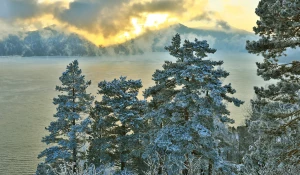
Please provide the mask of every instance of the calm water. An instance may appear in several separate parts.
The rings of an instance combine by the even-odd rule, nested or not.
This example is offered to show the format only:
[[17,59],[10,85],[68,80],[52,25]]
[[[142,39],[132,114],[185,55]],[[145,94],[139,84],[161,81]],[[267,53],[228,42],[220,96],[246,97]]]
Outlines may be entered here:
[[[79,59],[79,65],[88,80],[92,80],[92,85],[87,91],[96,95],[98,81],[111,80],[122,75],[132,79],[142,79],[144,88],[148,87],[154,84],[151,79],[151,77],[155,69],[160,69],[164,60],[173,60],[167,53],[156,53],[140,56],[109,58],[86,58],[70,57],[66,58],[52,57],[33,58],[5,57],[0,57],[0,174],[7,175],[34,174],[37,165],[40,161],[36,156],[47,146],[40,142],[41,138],[47,134],[44,128],[53,120],[52,116],[55,112],[55,107],[52,103],[52,98],[58,95],[54,90],[56,85],[60,85],[58,78],[65,69],[67,64],[75,59]],[[255,56],[247,54],[220,54],[209,56],[214,59],[216,58],[225,60],[224,68],[231,73],[224,83],[232,82],[233,87],[237,90],[236,97],[248,102],[253,96],[253,86],[265,84],[260,77],[256,77],[256,69],[255,62],[262,60]],[[247,103],[238,109],[229,105],[229,107],[232,112],[231,117],[236,120],[236,125],[242,125],[246,109],[250,103]]]

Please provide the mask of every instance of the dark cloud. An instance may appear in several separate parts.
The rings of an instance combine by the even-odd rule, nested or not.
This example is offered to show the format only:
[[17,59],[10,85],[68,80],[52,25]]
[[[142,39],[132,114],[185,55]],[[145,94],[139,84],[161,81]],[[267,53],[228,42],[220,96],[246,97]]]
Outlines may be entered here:
[[61,11],[57,11],[55,14],[55,17],[64,22],[66,22],[78,28],[85,29],[95,32],[97,28],[96,28],[98,21],[99,11],[99,7],[102,7],[97,4],[85,2],[78,2],[77,1],[70,3],[69,9],[65,9]]
[[[166,13],[175,18],[181,18],[183,14],[191,11],[191,8],[186,8],[186,3],[193,4],[200,0],[159,0],[143,1],[121,0],[77,0],[70,2],[68,8],[65,7],[63,2],[51,3],[38,3],[37,0],[0,0],[0,19],[11,22],[17,19],[32,19],[40,17],[42,15],[49,14],[53,15],[55,19],[66,25],[75,27],[80,30],[93,34],[98,34],[100,33],[106,38],[114,36],[122,31],[134,31],[134,27],[132,24],[132,18],[138,18],[142,24],[145,19],[145,13]],[[208,15],[204,14],[202,18]]]
[[51,13],[58,7],[60,3],[48,4],[40,4],[35,0],[0,0],[1,5],[0,6],[0,18],[5,20],[8,21],[13,21],[17,19],[27,19],[34,18],[41,15]]
[[160,12],[170,13],[174,13],[178,14],[184,11],[183,6],[183,0],[159,0],[147,2],[141,3],[143,2],[136,3],[129,5],[130,0],[120,0],[98,1],[78,1],[78,0],[71,3],[69,9],[66,9],[56,14],[56,17],[60,20],[81,29],[83,29],[93,33],[97,33],[101,32],[105,38],[116,34],[121,30],[128,29],[131,25],[131,17],[141,17],[141,13],[147,12],[151,13]]
[[98,1],[80,1],[78,0],[71,3],[68,9],[56,12],[55,17],[61,21],[67,23],[80,29],[82,29],[92,33],[102,33],[106,37],[116,34],[119,31],[126,28],[131,22],[129,17],[133,16],[132,12],[127,8],[129,0],[120,0]]
[[231,28],[231,27],[227,22],[222,20],[218,20],[216,23],[216,26],[226,30],[230,30]]
[[97,1],[89,2],[80,2],[76,1],[70,4],[70,8],[59,15],[62,20],[70,24],[80,28],[84,28],[91,32],[98,32],[99,30],[106,36],[114,35],[121,29],[125,29],[131,22],[131,17],[140,17],[140,13],[147,12],[151,13],[156,12],[167,12],[169,13],[173,11],[176,13],[183,10],[182,7],[183,5],[181,0],[171,1],[153,1],[142,3],[136,3],[132,5],[128,5],[130,1],[118,0],[112,0],[108,1],[95,2]]
[[131,0],[76,0],[70,3],[68,8],[64,8],[62,2],[52,3],[38,3],[37,0],[0,0],[0,19],[9,22],[13,22],[18,19],[31,19],[39,17],[46,14],[51,14],[58,20],[62,22],[71,26],[74,26],[80,30],[84,30],[95,34],[100,32],[105,36],[110,36],[115,34],[119,31],[125,29],[131,22],[132,11],[127,7],[130,1]]
[[184,12],[186,10],[182,7],[184,6],[184,1],[180,0],[159,0],[155,1],[145,2],[134,4],[130,9],[136,12],[157,12],[161,12],[176,13],[176,14]]

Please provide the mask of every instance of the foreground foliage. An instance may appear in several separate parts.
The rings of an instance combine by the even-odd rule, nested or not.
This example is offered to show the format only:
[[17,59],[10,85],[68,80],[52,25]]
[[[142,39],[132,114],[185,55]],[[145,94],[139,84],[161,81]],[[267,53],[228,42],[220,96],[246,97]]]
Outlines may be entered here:
[[63,161],[70,161],[74,163],[74,166],[78,165],[80,160],[84,160],[85,154],[84,147],[86,143],[86,132],[90,123],[90,119],[86,117],[89,113],[90,108],[94,97],[87,93],[86,92],[87,87],[91,84],[91,81],[85,81],[85,76],[81,74],[82,72],[78,66],[78,62],[79,61],[75,60],[67,66],[67,70],[63,73],[61,77],[59,78],[63,86],[56,86],[56,90],[63,94],[57,96],[59,97],[53,99],[53,104],[58,105],[57,112],[54,116],[56,119],[56,121],[51,122],[49,126],[45,129],[51,133],[41,140],[47,144],[51,144],[51,146],[39,154],[39,158],[45,157],[45,163],[49,163],[53,165],[59,163]]
[[226,142],[222,136],[217,134],[219,129],[226,133],[226,129],[223,125],[227,123],[234,123],[232,119],[228,118],[229,113],[223,101],[232,102],[239,107],[243,102],[233,97],[228,96],[227,94],[234,94],[235,90],[229,85],[222,85],[221,78],[225,78],[230,74],[219,67],[224,63],[221,61],[213,61],[206,59],[207,55],[215,52],[216,50],[210,48],[206,41],[199,41],[196,39],[192,42],[186,40],[181,47],[181,37],[177,34],[172,40],[172,45],[165,48],[176,58],[176,62],[166,61],[163,66],[163,70],[158,70],[152,75],[156,85],[145,90],[144,96],[153,98],[149,103],[149,110],[146,115],[148,119],[152,124],[149,134],[151,139],[143,157],[150,157],[155,160],[161,165],[158,174],[163,174],[163,171],[169,174],[178,174],[181,170],[183,174],[189,174],[188,169],[191,165],[190,160],[201,157],[202,161],[207,161],[209,174],[216,170],[221,169],[225,172],[229,170],[225,162],[218,152],[222,144]]
[[250,53],[261,54],[265,57],[262,63],[257,63],[257,74],[266,80],[274,80],[277,82],[266,87],[254,87],[256,99],[252,100],[252,114],[249,120],[249,131],[254,135],[258,135],[257,139],[250,149],[250,153],[246,155],[244,159],[245,163],[246,169],[254,169],[258,170],[263,169],[276,170],[281,167],[285,167],[299,164],[299,158],[300,152],[299,148],[300,114],[300,68],[300,61],[287,62],[282,58],[281,62],[278,61],[280,56],[285,55],[286,49],[294,49],[300,46],[299,24],[300,14],[299,8],[300,6],[300,1],[290,0],[281,1],[277,0],[261,0],[256,10],[256,14],[261,17],[253,31],[261,37],[258,41],[247,41],[247,48]]
[[[59,119],[51,123],[47,129],[51,133],[42,140],[48,144],[57,144],[42,152],[39,157],[46,157],[45,164],[40,164],[37,173],[48,170],[47,165],[57,169],[60,163],[65,161],[72,162],[73,173],[83,168],[78,163],[87,161],[97,166],[109,164],[114,168],[116,174],[129,171],[141,174],[197,174],[205,171],[211,174],[216,171],[227,173],[232,171],[233,164],[223,159],[220,153],[230,145],[228,137],[227,123],[234,123],[232,119],[228,118],[229,113],[224,102],[232,102],[239,107],[243,102],[226,94],[234,94],[235,90],[229,85],[222,85],[221,78],[225,78],[230,74],[220,68],[222,61],[212,61],[206,58],[208,53],[213,53],[217,50],[210,48],[206,41],[199,41],[195,38],[195,42],[185,41],[181,47],[181,37],[177,34],[172,41],[172,45],[165,48],[177,59],[175,63],[166,61],[162,70],[158,70],[152,75],[156,85],[145,90],[144,96],[152,99],[149,103],[136,97],[142,85],[140,80],[128,80],[124,77],[110,81],[103,81],[98,84],[99,89],[98,94],[102,96],[102,101],[95,101],[95,105],[90,111],[92,102],[94,97],[86,93],[86,88],[90,85],[90,81],[86,82],[76,60],[69,64],[66,71],[60,78],[63,86],[56,86],[57,90],[65,94],[60,95],[54,99],[54,104],[58,104],[57,113],[53,116]],[[86,156],[85,152],[88,144],[88,155]]]
[[[46,149],[38,157],[46,157],[45,163],[39,164],[36,174],[70,174],[74,173],[89,174],[105,173],[116,174],[145,174],[149,175],[160,174],[255,174],[299,174],[300,138],[300,62],[295,60],[291,62],[279,61],[279,57],[286,55],[286,49],[297,49],[300,45],[300,0],[261,0],[256,9],[256,14],[260,17],[254,30],[255,34],[259,35],[260,39],[256,41],[247,41],[246,49],[252,54],[261,54],[264,58],[263,62],[257,64],[257,74],[265,80],[273,80],[277,82],[264,87],[254,87],[256,96],[251,102],[251,110],[247,123],[247,127],[254,140],[248,151],[243,152],[244,156],[242,164],[228,160],[224,154],[235,148],[232,137],[240,137],[228,131],[227,124],[235,122],[228,117],[229,112],[225,106],[228,101],[239,107],[243,102],[233,97],[235,91],[230,84],[224,86],[221,80],[227,77],[229,73],[220,68],[222,61],[212,61],[206,58],[208,54],[213,54],[216,50],[210,48],[206,41],[184,41],[182,46],[179,34],[174,37],[170,46],[165,48],[176,58],[176,62],[166,61],[162,70],[156,70],[153,76],[155,85],[145,90],[144,97],[149,98],[149,102],[137,100],[137,94],[142,85],[140,80],[126,80],[125,76],[110,82],[104,81],[99,83],[99,95],[102,95],[102,101],[96,102],[93,110],[89,111],[93,98],[84,92],[91,82],[85,82],[76,60],[70,64],[61,79],[63,86],[55,89],[67,93],[54,99],[54,104],[58,105],[58,112],[53,116],[59,118],[47,128],[51,134],[42,139],[44,143],[57,145]],[[82,165],[73,166],[80,161],[86,161],[85,153],[81,148],[87,141],[90,145],[87,158],[90,163],[94,163],[98,168],[86,168]],[[59,164],[65,161],[72,162],[70,166]],[[83,113],[90,113],[90,117],[84,120]],[[86,133],[90,134],[90,139],[85,141]],[[102,165],[108,165],[110,171],[106,172],[107,168]],[[89,129],[90,122],[93,126]]]
[[88,158],[91,163],[98,165],[112,163],[121,170],[125,170],[125,168],[133,170],[141,171],[143,165],[141,160],[142,148],[142,135],[144,134],[143,130],[145,121],[144,121],[143,116],[146,104],[146,101],[139,100],[137,97],[139,90],[142,86],[141,80],[126,80],[126,77],[120,77],[120,79],[115,79],[111,82],[103,81],[98,84],[99,89],[98,94],[102,95],[102,101],[96,101],[94,109],[91,116],[93,120],[92,128],[93,132],[91,133],[92,139]]

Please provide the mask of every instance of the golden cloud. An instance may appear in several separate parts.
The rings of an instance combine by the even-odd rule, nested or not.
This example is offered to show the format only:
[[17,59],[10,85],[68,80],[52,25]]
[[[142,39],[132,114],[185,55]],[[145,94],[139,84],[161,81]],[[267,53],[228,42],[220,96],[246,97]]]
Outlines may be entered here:
[[[214,23],[225,20],[230,25],[238,20],[231,20],[232,16],[240,13],[239,8],[240,4],[234,5],[229,3],[229,0],[217,0],[222,4],[216,4],[208,0],[111,0],[107,1],[91,0],[28,0],[24,1],[16,0],[0,0],[3,5],[0,8],[0,19],[9,23],[20,26],[23,24],[29,30],[38,29],[53,24],[67,31],[75,32],[83,36],[98,45],[109,45],[122,42],[129,39],[134,38],[149,30],[155,30],[163,28],[176,23],[187,23],[194,20],[201,22],[213,19]],[[212,5],[222,5],[223,11],[219,12],[211,12],[217,9],[212,8],[212,10],[208,7],[216,7]],[[227,24],[218,22],[223,25]]]

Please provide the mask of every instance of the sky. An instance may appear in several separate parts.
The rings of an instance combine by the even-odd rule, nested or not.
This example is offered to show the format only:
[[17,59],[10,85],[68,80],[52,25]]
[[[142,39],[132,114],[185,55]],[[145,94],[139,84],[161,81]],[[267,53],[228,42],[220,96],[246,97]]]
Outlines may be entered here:
[[104,46],[121,43],[129,39],[137,37],[150,30],[158,30],[176,24],[181,23],[189,27],[198,28],[206,28],[218,30],[227,30],[233,28],[245,30],[251,32],[258,18],[255,14],[255,8],[260,0],[0,0],[0,36],[5,38],[5,35],[17,33],[21,31],[30,31],[40,29],[54,24],[57,29],[67,32],[74,32],[82,36],[96,44]]

